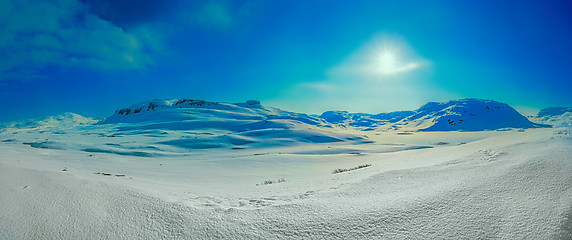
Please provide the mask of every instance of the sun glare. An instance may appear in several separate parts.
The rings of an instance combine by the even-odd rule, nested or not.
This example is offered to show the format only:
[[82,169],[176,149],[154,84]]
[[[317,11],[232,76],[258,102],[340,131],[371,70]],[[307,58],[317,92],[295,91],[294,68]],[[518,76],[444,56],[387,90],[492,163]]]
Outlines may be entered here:
[[411,71],[420,67],[423,65],[408,45],[400,37],[381,36],[374,41],[369,47],[367,52],[368,56],[367,68],[369,69],[370,73],[374,73],[378,76],[391,75],[395,75]]
[[383,73],[389,73],[393,72],[397,69],[396,64],[396,57],[394,53],[388,51],[384,51],[378,55],[378,62],[379,70]]

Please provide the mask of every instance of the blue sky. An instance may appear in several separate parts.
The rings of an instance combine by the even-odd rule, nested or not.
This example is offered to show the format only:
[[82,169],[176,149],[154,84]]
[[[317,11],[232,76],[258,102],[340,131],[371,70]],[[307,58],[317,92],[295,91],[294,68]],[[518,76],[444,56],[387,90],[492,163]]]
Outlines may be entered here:
[[249,0],[242,1],[208,0],[194,1],[172,0],[144,0],[136,1],[114,0],[0,0],[0,122],[41,117],[69,112],[100,118],[111,115],[114,110],[142,100],[158,98],[197,98],[215,101],[240,102],[250,99],[260,99],[264,104],[298,112],[317,113],[327,110],[343,110],[374,113],[398,110],[413,110],[428,101],[441,101],[466,97],[485,98],[505,102],[526,113],[550,106],[572,106],[572,1],[279,1]]

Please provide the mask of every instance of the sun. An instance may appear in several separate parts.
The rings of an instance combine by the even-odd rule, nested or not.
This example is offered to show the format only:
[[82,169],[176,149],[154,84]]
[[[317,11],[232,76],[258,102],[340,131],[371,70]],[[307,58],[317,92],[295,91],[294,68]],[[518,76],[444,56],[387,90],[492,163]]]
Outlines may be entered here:
[[395,47],[389,47],[385,46],[375,52],[373,64],[372,66],[375,72],[382,75],[393,75],[402,73],[410,71],[418,68],[422,65],[419,62],[409,59],[399,48]]
[[384,51],[380,53],[379,53],[377,61],[378,61],[378,66],[379,70],[383,73],[391,73],[397,71],[398,67],[397,66],[397,59],[395,53],[388,51]]

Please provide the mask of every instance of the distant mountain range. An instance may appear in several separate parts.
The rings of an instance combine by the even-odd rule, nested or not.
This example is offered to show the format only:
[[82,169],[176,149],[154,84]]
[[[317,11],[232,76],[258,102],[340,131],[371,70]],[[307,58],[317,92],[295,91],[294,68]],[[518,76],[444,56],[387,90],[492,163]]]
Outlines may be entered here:
[[235,132],[270,129],[291,129],[294,125],[301,124],[323,128],[339,127],[344,128],[354,128],[365,131],[471,131],[494,130],[513,128],[564,127],[572,126],[572,107],[552,107],[541,110],[537,116],[527,118],[505,103],[490,100],[469,98],[442,102],[430,102],[413,111],[401,111],[377,114],[357,113],[350,113],[346,111],[327,111],[318,116],[286,111],[261,105],[259,101],[253,99],[243,103],[234,103],[212,102],[194,99],[178,99],[170,100],[158,99],[137,103],[127,108],[119,109],[112,115],[100,121],[70,113],[37,121],[29,121],[4,124],[4,128],[31,128],[57,126],[73,126],[77,125],[131,123],[123,128],[181,130],[203,129],[224,130]]
[[551,127],[540,122],[533,122],[528,119],[506,104],[490,100],[478,99],[460,99],[446,102],[430,102],[422,106],[415,111],[406,111],[387,113],[374,115],[359,113],[336,112],[332,111],[326,112],[320,116],[321,118],[331,123],[346,126],[358,127],[364,130],[388,130],[411,131],[471,131],[494,130],[509,128],[526,128]]
[[99,121],[94,119],[81,116],[77,114],[68,112],[60,115],[55,116],[51,116],[41,120],[33,120],[21,121],[5,123],[0,123],[0,128],[42,128],[55,127],[70,126],[91,125],[96,123]]
[[532,121],[540,123],[548,124],[554,127],[572,127],[572,107],[551,107],[540,110],[537,116],[531,118]]
[[362,130],[375,130],[377,127],[390,124],[395,123],[405,118],[415,114],[417,112],[411,111],[401,111],[386,113],[375,114],[359,113],[350,113],[346,111],[327,111],[322,114],[318,117],[329,123],[339,125],[337,126],[351,127],[362,128]]
[[[100,121],[70,113],[35,121],[28,121],[5,124],[0,129],[0,142],[8,144],[21,143],[36,148],[79,150],[90,153],[106,153],[142,157],[165,156],[178,156],[192,153],[202,149],[226,149],[239,151],[245,149],[262,149],[279,146],[287,147],[311,143],[344,143],[352,145],[375,143],[365,131],[406,133],[421,131],[474,131],[550,127],[547,123],[557,126],[571,126],[572,113],[571,108],[550,108],[542,110],[538,115],[529,119],[523,116],[507,104],[489,100],[477,99],[463,99],[444,102],[430,102],[413,111],[403,111],[377,114],[351,113],[343,111],[328,111],[318,116],[286,111],[261,105],[259,101],[251,100],[241,103],[212,102],[193,99],[178,99],[173,100],[154,100],[141,102],[118,110],[112,115]],[[348,148],[334,150],[329,148],[326,152],[355,153],[354,149]],[[395,146],[406,149],[412,146]],[[425,148],[429,146],[413,146]]]

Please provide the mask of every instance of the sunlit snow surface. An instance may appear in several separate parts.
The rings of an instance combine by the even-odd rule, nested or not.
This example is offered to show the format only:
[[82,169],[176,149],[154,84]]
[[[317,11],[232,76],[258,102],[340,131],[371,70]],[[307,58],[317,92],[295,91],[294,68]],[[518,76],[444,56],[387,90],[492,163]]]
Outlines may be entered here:
[[[118,113],[97,125],[93,120],[70,114],[49,121],[31,122],[4,128],[0,131],[0,239],[350,239],[572,239],[572,131],[568,128],[503,128],[499,131],[431,132],[414,131],[412,126],[429,126],[427,121],[403,124],[396,129],[380,124],[368,131],[345,124],[337,125],[320,118],[261,106],[256,100],[241,104],[196,105],[176,107],[178,101],[157,100],[132,106],[130,112],[140,109],[135,115]],[[464,108],[446,106],[434,112],[453,115]],[[437,115],[430,113],[414,119],[439,119]],[[335,169],[355,169],[333,174]]]

